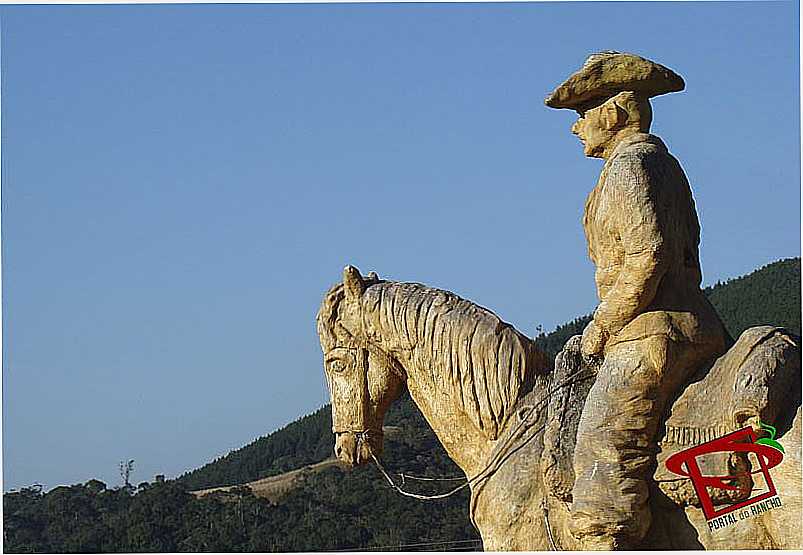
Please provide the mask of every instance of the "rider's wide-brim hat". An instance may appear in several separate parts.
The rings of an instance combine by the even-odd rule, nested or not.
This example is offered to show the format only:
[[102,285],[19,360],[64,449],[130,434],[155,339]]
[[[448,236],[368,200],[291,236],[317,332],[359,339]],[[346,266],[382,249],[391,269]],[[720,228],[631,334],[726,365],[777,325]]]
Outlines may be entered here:
[[606,100],[624,91],[633,91],[648,98],[672,92],[682,91],[685,87],[684,79],[670,69],[652,61],[633,54],[608,51],[591,55],[580,69],[561,84],[544,100],[548,107],[572,109],[582,112],[601,104]]

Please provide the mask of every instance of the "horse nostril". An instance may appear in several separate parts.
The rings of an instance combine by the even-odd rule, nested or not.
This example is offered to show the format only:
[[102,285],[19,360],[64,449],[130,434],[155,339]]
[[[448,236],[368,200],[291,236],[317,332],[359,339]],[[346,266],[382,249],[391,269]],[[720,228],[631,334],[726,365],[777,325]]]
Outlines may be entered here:
[[335,448],[335,454],[337,458],[340,458],[342,454],[342,447],[338,446],[337,446]]

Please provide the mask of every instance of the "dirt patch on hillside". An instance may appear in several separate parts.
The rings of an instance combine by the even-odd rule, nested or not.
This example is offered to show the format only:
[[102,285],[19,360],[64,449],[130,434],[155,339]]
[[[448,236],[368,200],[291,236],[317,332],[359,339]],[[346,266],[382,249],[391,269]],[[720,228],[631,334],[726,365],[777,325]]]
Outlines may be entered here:
[[231,498],[236,499],[237,495],[235,489],[243,487],[249,488],[255,496],[267,499],[275,503],[279,502],[281,498],[294,488],[303,477],[310,474],[315,474],[332,467],[338,467],[345,470],[351,467],[333,458],[281,474],[240,485],[217,487],[189,492],[199,498],[212,494],[219,494],[225,499]]

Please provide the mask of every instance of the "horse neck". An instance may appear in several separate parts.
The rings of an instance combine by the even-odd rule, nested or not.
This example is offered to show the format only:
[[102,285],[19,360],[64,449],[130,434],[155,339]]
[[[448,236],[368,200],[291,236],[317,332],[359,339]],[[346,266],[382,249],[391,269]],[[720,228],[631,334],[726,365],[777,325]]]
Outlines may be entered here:
[[415,362],[412,355],[409,360],[402,363],[407,375],[407,387],[411,397],[452,460],[469,476],[475,475],[486,463],[490,456],[496,442],[490,439],[473,425],[469,417],[456,401],[433,380],[429,369]]
[[426,326],[426,321],[433,318],[438,309],[432,309],[433,301],[426,296],[441,295],[443,299],[455,298],[451,293],[435,291],[413,284],[386,283],[382,288],[370,288],[366,300],[365,321],[370,329],[369,340],[397,362],[405,370],[406,384],[411,396],[449,455],[467,474],[472,475],[487,463],[496,441],[489,437],[488,431],[479,429],[461,404],[459,391],[449,385],[449,380],[440,364],[433,360],[433,325]]

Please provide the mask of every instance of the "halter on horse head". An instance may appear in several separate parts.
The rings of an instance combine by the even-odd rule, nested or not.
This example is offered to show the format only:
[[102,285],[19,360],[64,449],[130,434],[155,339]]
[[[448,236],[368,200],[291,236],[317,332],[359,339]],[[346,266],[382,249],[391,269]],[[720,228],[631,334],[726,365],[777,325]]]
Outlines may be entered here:
[[329,291],[317,317],[317,325],[324,354],[324,369],[331,396],[333,431],[335,435],[335,454],[342,461],[352,465],[361,464],[371,460],[371,453],[381,454],[383,443],[382,423],[388,407],[400,394],[404,385],[404,374],[398,364],[368,341],[362,323],[362,294],[367,286],[380,281],[374,273],[363,279],[356,268],[349,266],[344,270],[344,281]]

